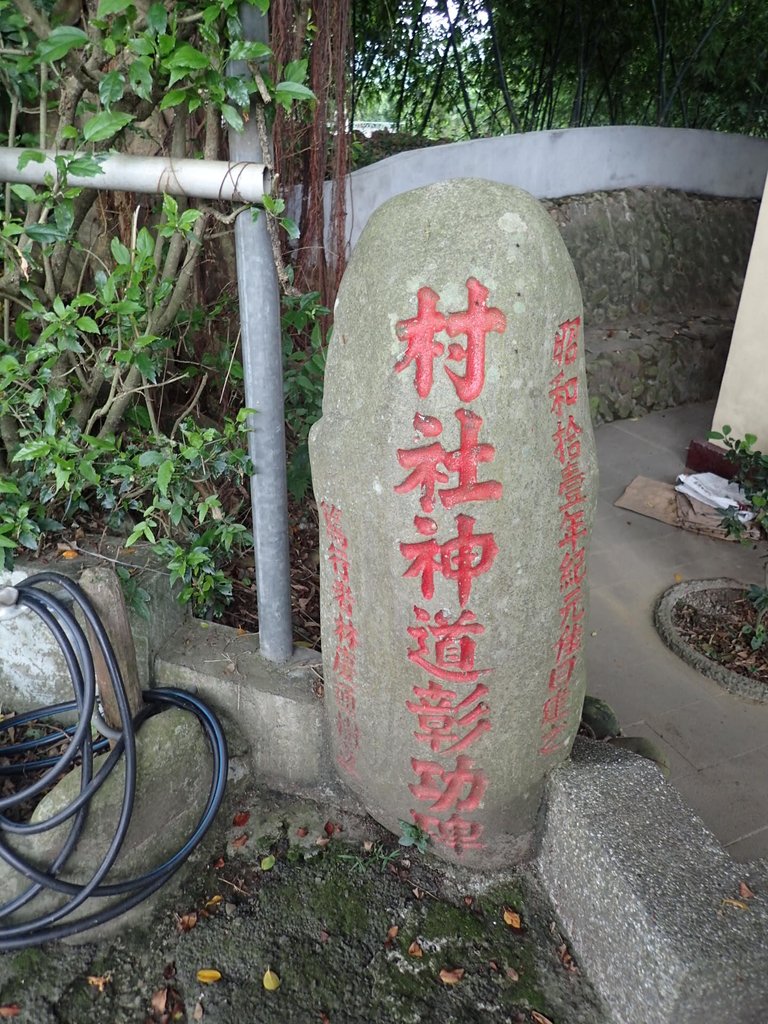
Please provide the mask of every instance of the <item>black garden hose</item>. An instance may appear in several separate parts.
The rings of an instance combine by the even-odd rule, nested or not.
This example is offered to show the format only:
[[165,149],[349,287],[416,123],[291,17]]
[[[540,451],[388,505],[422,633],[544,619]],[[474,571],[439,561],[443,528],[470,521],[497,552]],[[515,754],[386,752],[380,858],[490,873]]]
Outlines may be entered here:
[[[44,768],[44,773],[36,782],[0,800],[0,857],[31,883],[20,895],[0,905],[0,922],[7,920],[46,889],[61,895],[63,902],[56,908],[18,923],[0,925],[0,951],[16,950],[71,936],[118,917],[154,893],[178,870],[208,830],[223,799],[228,767],[226,740],[219,721],[204,703],[185,691],[161,687],[142,692],[146,704],[132,722],[124,685],[108,635],[87,596],[77,584],[62,574],[44,571],[0,592],[0,605],[6,608],[14,603],[32,610],[53,634],[68,666],[75,700],[0,720],[0,733],[32,721],[77,713],[76,724],[66,729],[70,741],[59,757],[46,756],[47,749],[62,737],[44,737],[0,747],[0,759],[38,751],[38,759],[0,768],[0,775],[17,775]],[[108,884],[103,883],[121,850],[131,819],[136,788],[135,730],[147,719],[169,707],[178,707],[197,716],[212,751],[213,769],[207,803],[193,831],[181,848],[161,865],[132,879]],[[61,877],[79,841],[87,819],[89,802],[122,757],[125,763],[123,795],[115,836],[87,883],[72,883]],[[10,808],[46,790],[74,765],[79,761],[80,793],[67,807],[45,821],[33,824],[12,822],[5,814]],[[68,606],[41,586],[45,583],[63,589],[81,609],[107,666],[120,714],[121,730],[110,729],[96,708],[94,664],[88,639]],[[48,831],[71,819],[69,834],[47,870],[41,870],[22,856],[23,837]],[[123,897],[76,920],[68,919],[87,899]],[[111,738],[115,744],[94,772],[94,755],[107,750]],[[5,840],[10,835],[17,837],[13,850]],[[92,739],[92,724],[102,738]]]

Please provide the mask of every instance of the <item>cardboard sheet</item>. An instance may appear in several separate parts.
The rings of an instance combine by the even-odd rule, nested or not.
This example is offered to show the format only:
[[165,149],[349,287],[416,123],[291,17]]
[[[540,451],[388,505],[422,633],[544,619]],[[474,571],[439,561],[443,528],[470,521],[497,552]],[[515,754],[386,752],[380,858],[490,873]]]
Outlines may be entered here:
[[[722,524],[722,515],[720,511],[677,492],[672,484],[638,476],[629,485],[621,496],[615,501],[614,505],[677,527],[719,539],[731,540]],[[746,526],[743,537],[759,540],[761,536],[759,529],[753,526]]]

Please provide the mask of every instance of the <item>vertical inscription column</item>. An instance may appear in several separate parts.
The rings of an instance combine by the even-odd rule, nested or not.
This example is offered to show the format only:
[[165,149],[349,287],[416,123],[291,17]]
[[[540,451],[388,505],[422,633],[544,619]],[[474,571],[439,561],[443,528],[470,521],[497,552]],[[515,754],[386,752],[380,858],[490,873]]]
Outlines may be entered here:
[[323,415],[310,434],[313,485],[319,510],[322,637],[328,731],[336,769],[374,818],[396,833],[404,820],[428,832],[434,853],[457,863],[492,868],[530,857],[546,774],[568,755],[578,724],[584,688],[585,583],[586,549],[595,496],[595,461],[581,344],[581,301],[573,268],[553,222],[537,200],[507,185],[462,179],[409,192],[388,202],[374,214],[358,242],[339,291],[327,362]]
[[[467,406],[481,395],[485,382],[485,354],[488,333],[504,333],[507,321],[500,309],[486,306],[489,290],[473,277],[466,282],[468,308],[445,316],[438,311],[439,295],[427,286],[418,291],[417,317],[398,322],[397,333],[407,350],[393,367],[400,374],[413,367],[413,383],[418,399],[430,397],[437,359],[443,357],[442,368],[451,381],[458,401],[466,403],[452,412],[458,424],[457,448],[448,450],[437,438],[443,438],[442,420],[415,410],[412,429],[429,443],[396,450],[399,464],[410,473],[393,489],[401,495],[419,492],[419,506],[413,518],[414,532],[428,539],[399,543],[400,550],[408,564],[402,576],[420,580],[421,604],[413,605],[414,619],[407,632],[418,645],[407,650],[407,657],[426,673],[421,685],[414,686],[406,707],[417,719],[413,740],[430,750],[409,759],[415,779],[408,787],[417,804],[411,811],[412,820],[436,841],[461,856],[466,849],[482,849],[483,824],[471,818],[486,793],[489,778],[481,765],[483,738],[491,728],[490,670],[476,667],[476,638],[486,630],[468,606],[475,577],[491,571],[499,550],[492,532],[476,532],[477,518],[458,511],[453,519],[455,534],[442,541],[433,514],[437,500],[448,511],[469,503],[499,501],[504,490],[499,480],[479,479],[480,465],[495,460],[495,446],[479,439],[484,420]],[[452,622],[442,609],[423,608],[422,603],[434,601],[436,572],[455,584],[460,613]],[[466,346],[437,340],[440,335],[449,338],[465,336]],[[467,368],[462,376],[447,364],[452,361]]]

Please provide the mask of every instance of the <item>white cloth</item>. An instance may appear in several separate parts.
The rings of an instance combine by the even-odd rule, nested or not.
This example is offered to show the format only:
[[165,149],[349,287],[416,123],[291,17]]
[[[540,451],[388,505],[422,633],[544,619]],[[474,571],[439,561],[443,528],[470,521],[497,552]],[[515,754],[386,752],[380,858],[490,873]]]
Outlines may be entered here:
[[712,473],[697,473],[688,475],[682,474],[677,477],[676,491],[693,498],[710,507],[725,510],[731,508],[737,509],[737,518],[745,523],[754,519],[755,515],[743,490],[738,484]]

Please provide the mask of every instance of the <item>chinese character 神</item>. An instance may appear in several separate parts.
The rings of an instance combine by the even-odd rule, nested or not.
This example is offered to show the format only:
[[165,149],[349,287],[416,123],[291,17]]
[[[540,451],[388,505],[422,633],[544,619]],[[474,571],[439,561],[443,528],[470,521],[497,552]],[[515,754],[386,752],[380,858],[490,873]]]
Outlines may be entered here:
[[455,807],[459,811],[474,811],[478,807],[487,787],[488,781],[485,772],[475,768],[470,758],[462,755],[457,758],[455,769],[446,769],[438,763],[413,758],[411,762],[414,771],[419,777],[419,783],[409,784],[409,789],[419,801],[434,801],[430,806],[433,811],[445,811]]
[[[408,650],[408,659],[438,678],[452,683],[471,683],[488,670],[476,670],[474,666],[476,646],[473,636],[483,634],[486,628],[476,621],[476,615],[466,608],[453,623],[443,611],[437,611],[433,625],[417,625],[408,627],[408,633],[418,644],[418,648]],[[430,615],[426,610],[415,606],[414,611],[420,623],[430,623]],[[431,634],[434,642],[434,654],[430,655],[427,644]]]
[[473,534],[475,518],[460,513],[456,518],[457,536],[440,545],[435,539],[414,543],[400,543],[400,549],[403,557],[413,560],[403,575],[407,577],[421,577],[421,590],[425,599],[431,599],[434,594],[434,575],[437,568],[445,578],[457,581],[460,606],[464,608],[469,600],[473,579],[490,569],[499,550],[492,534]]
[[[397,453],[400,465],[413,471],[404,481],[395,487],[396,493],[406,493],[420,486],[421,490],[420,504],[425,512],[432,512],[435,504],[435,485],[449,482],[449,476],[438,467],[458,475],[458,486],[440,489],[440,499],[444,507],[451,508],[462,502],[498,500],[502,494],[502,485],[496,481],[477,482],[478,464],[492,461],[495,457],[495,449],[492,445],[479,443],[479,432],[483,422],[482,418],[467,409],[459,409],[454,413],[460,424],[459,449],[449,452],[438,442],[412,449],[399,449]],[[425,420],[431,421],[430,426],[436,423],[442,432],[442,424],[433,417],[422,417],[418,413],[414,420],[414,427],[421,433]],[[430,431],[429,436],[436,436]]]

